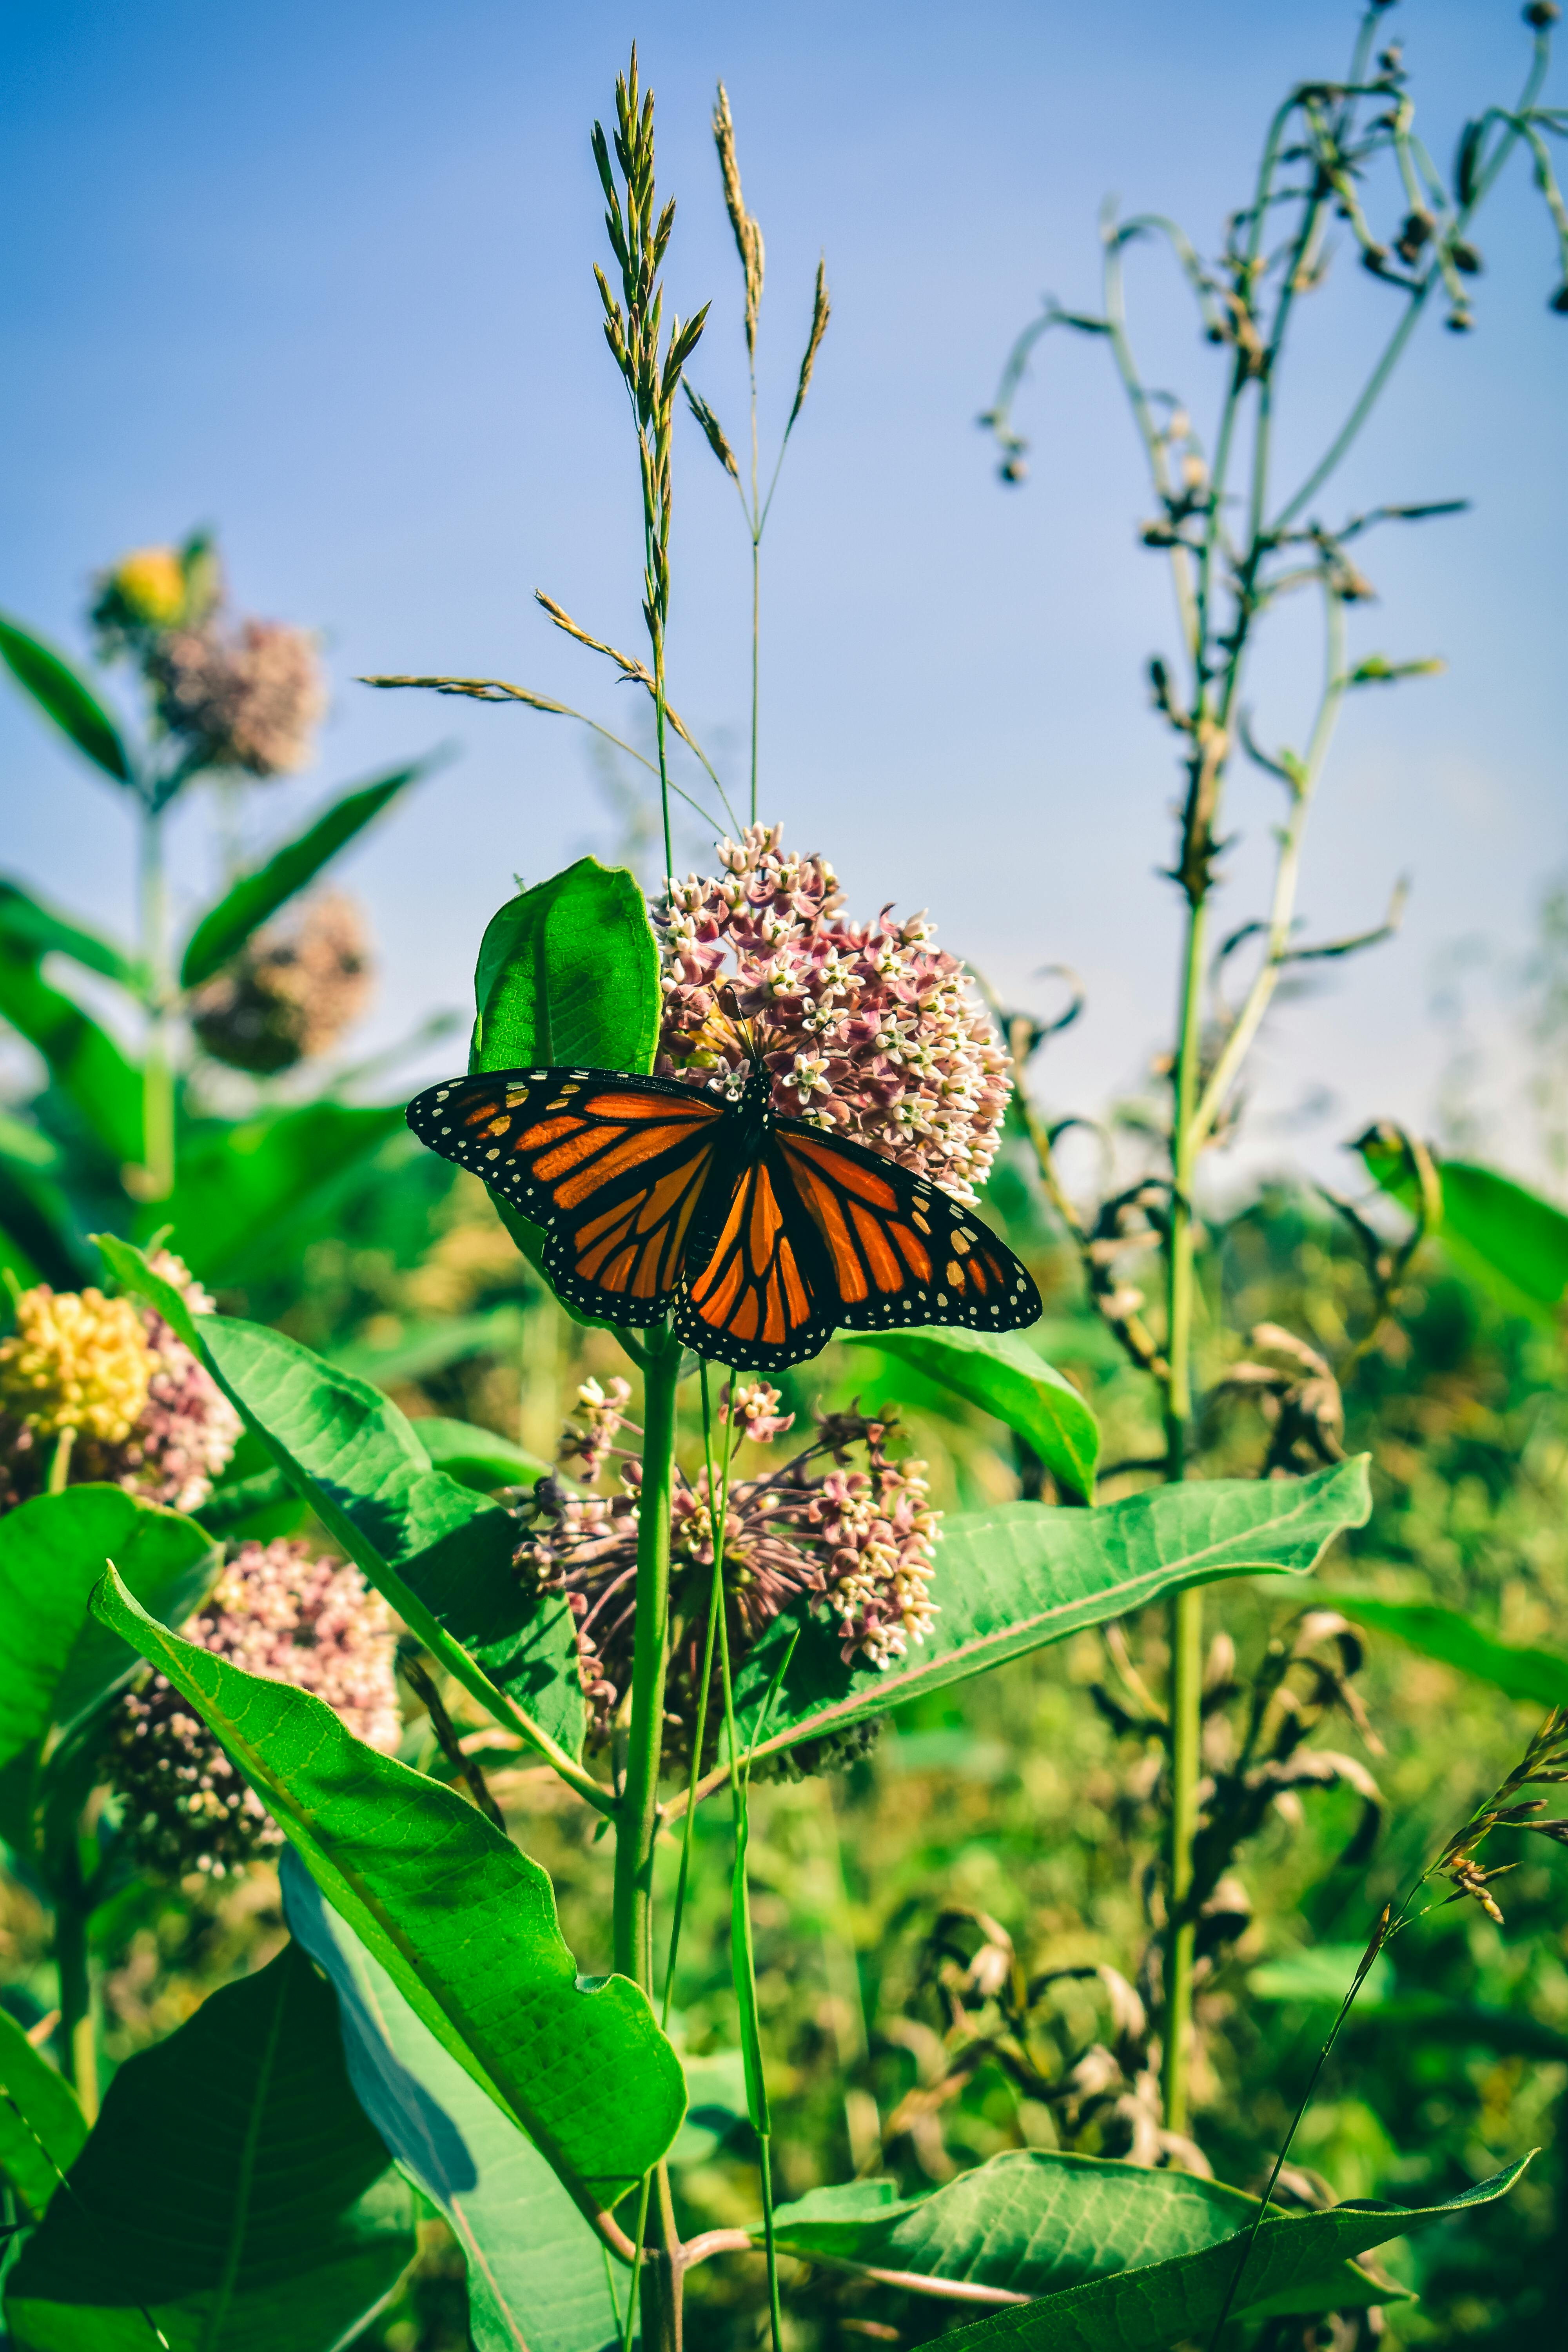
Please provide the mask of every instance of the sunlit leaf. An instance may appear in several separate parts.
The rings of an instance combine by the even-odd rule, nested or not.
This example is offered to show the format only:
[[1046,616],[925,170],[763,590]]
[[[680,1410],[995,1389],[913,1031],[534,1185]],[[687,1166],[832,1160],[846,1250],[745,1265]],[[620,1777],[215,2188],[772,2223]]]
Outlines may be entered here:
[[1099,1423],[1079,1391],[1048,1364],[1023,1333],[994,1333],[957,1327],[838,1335],[843,1341],[873,1348],[910,1365],[999,1419],[1021,1436],[1067,1491],[1080,1497],[1091,1496],[1100,1444]]
[[298,1342],[258,1326],[217,1317],[192,1317],[186,1304],[132,1245],[100,1235],[105,1259],[122,1284],[163,1313],[213,1373],[297,1493],[420,1639],[449,1635],[574,1758],[580,1752],[585,1723],[571,1614],[563,1597],[528,1595],[512,1565],[517,1538],[513,1523],[502,1508],[433,1468],[412,1423],[379,1390],[329,1365]]
[[686,2100],[679,2063],[640,1990],[624,1977],[580,1979],[560,1932],[550,1879],[460,1794],[357,1741],[326,1704],[293,1686],[247,1674],[224,1658],[153,1625],[110,1571],[93,1604],[115,1630],[138,1644],[200,1714],[275,1818],[325,1895],[446,2049],[531,2137],[589,2210],[615,2202],[666,2150],[679,2127]]
[[361,2103],[385,2144],[447,2221],[468,2263],[468,2322],[477,2352],[593,2352],[619,2336],[629,2280],[621,2273],[617,2305],[605,2248],[540,2153],[452,2058],[405,2000],[390,1975],[325,1903],[303,1865],[289,1853],[281,1870],[287,1913],[294,1934],[331,1978],[338,1994],[348,2072]]
[[1364,1522],[1371,1509],[1364,1456],[1298,1480],[1195,1482],[1167,1486],[1095,1510],[1019,1502],[946,1518],[931,1591],[940,1612],[928,1636],[882,1670],[842,1661],[839,1635],[799,1607],[780,1616],[748,1654],[737,1677],[736,1704],[742,1740],[756,1719],[780,1650],[800,1623],[800,1634],[759,1756],[814,1740],[1192,1585],[1228,1577],[1310,1570],[1337,1534]]
[[[775,2233],[784,2251],[862,2270],[908,2273],[1038,2297],[1236,2241],[1258,2210],[1256,2197],[1191,2174],[1071,2153],[1021,2149],[999,2155],[931,2192],[900,2200],[891,2180],[875,2180],[816,2190],[775,2215]],[[1399,2298],[1401,2290],[1382,2285],[1331,2246],[1325,2248],[1310,2287],[1321,2300],[1304,2308],[1359,2308]]]
[[[1015,2352],[1164,2352],[1164,2347],[1205,2338],[1217,2321],[1243,2249],[1239,2237],[1193,2252],[1121,2272],[986,2317],[943,2338],[954,2352],[1008,2347]],[[1450,2200],[1425,2209],[1347,2205],[1265,2221],[1247,2261],[1237,2307],[1252,2318],[1321,2311],[1331,2268],[1398,2237],[1409,2236],[1454,2213],[1473,2211],[1508,2192],[1531,2159],[1526,2158]]]

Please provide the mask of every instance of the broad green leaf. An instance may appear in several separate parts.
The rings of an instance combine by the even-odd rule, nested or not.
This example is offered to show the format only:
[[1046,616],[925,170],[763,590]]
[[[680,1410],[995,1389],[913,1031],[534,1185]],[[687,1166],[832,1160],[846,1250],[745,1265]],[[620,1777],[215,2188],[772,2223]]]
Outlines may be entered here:
[[[1243,2250],[1240,2238],[1090,2282],[987,2317],[942,2338],[955,2352],[989,2347],[1017,2352],[1154,2352],[1193,2339],[1203,2343],[1217,2320]],[[1530,2160],[1528,2157],[1451,2200],[1423,2210],[1358,2204],[1268,2220],[1262,2225],[1247,2262],[1237,2306],[1252,2317],[1319,2311],[1331,2266],[1453,2215],[1494,2202],[1512,2187]]]
[[[476,1017],[468,1063],[472,1072],[561,1064],[638,1073],[653,1069],[662,1003],[658,953],[642,894],[628,870],[605,868],[590,856],[506,903],[486,928],[476,969]],[[521,1252],[544,1280],[542,1233],[493,1192],[497,1211]],[[603,1328],[563,1299],[569,1319],[587,1328]]]
[[549,1475],[552,1467],[509,1440],[485,1429],[453,1420],[433,1417],[413,1424],[435,1468],[466,1486],[482,1493],[504,1486],[533,1486],[541,1476]]
[[51,951],[65,954],[79,964],[133,991],[141,985],[141,969],[135,960],[113,943],[51,908],[18,883],[0,876],[0,939],[35,959]]
[[212,1537],[188,1517],[138,1500],[116,1486],[85,1484],[26,1501],[0,1517],[0,1619],[5,1636],[0,1646],[0,1767],[17,1756],[56,1724],[67,1726],[92,1707],[138,1655],[89,1615],[90,1596],[112,1557],[128,1586],[154,1616],[172,1615],[180,1622],[198,1605],[218,1565]]
[[113,1627],[139,1644],[203,1717],[279,1824],[326,1896],[446,2049],[531,2137],[588,2209],[615,2203],[666,2150],[678,2130],[686,2101],[679,2061],[639,1989],[625,1977],[580,1979],[560,1932],[549,1877],[459,1794],[357,1741],[325,1704],[293,1686],[262,1679],[152,1624],[110,1570],[93,1603]]
[[508,902],[492,919],[483,937],[476,971],[476,1019],[469,1068],[485,1071],[560,1064],[642,1073],[652,1069],[661,1007],[658,954],[642,893],[631,873],[586,857]]
[[1552,1651],[1504,1643],[1463,1612],[1427,1603],[1403,1603],[1344,1592],[1323,1593],[1322,1606],[1336,1609],[1358,1624],[1390,1635],[1419,1654],[1453,1666],[1513,1698],[1548,1707],[1568,1706],[1568,1656]]
[[210,1995],[193,2018],[160,2044],[128,2060],[112,2080],[99,2120],[61,2194],[7,2279],[6,2317],[18,2352],[118,2352],[121,2345],[151,2345],[150,2316],[175,2352],[330,2352],[383,2302],[416,2248],[411,2197],[350,2087],[332,1993],[293,1944],[262,1970]]
[[1371,1508],[1364,1456],[1297,1480],[1195,1482],[1164,1486],[1098,1509],[1015,1503],[945,1519],[931,1590],[940,1612],[927,1639],[882,1670],[842,1662],[838,1634],[804,1611],[784,1612],[752,1650],[737,1675],[736,1707],[743,1738],[756,1721],[781,1646],[802,1628],[759,1756],[827,1737],[847,1727],[1185,1588],[1223,1578],[1264,1573],[1306,1574],[1342,1530],[1363,1524]]
[[305,886],[408,785],[430,772],[431,761],[421,761],[399,768],[352,790],[326,808],[303,832],[278,850],[263,866],[240,877],[198,922],[185,948],[180,975],[181,986],[193,990],[215,973],[241,948],[255,930]]
[[74,1002],[42,980],[37,953],[0,940],[0,1015],[41,1054],[53,1077],[117,1166],[140,1163],[142,1149],[142,1077],[108,1034]]
[[[1561,1307],[1568,1294],[1568,1213],[1517,1182],[1485,1166],[1458,1160],[1441,1160],[1436,1167],[1444,1202],[1439,1238],[1459,1268],[1501,1296],[1507,1304],[1539,1316]],[[1361,1144],[1363,1160],[1373,1179],[1408,1209],[1415,1210],[1417,1195],[1402,1152],[1390,1145],[1380,1147],[1373,1129]]]
[[[775,2232],[781,2248],[798,2256],[863,2270],[908,2273],[1036,2297],[1236,2241],[1258,2210],[1256,2197],[1194,2175],[1072,2153],[1015,2150],[994,2158],[932,2192],[902,2200],[888,2179],[816,2190],[775,2213]],[[1320,2300],[1305,2308],[1356,2308],[1400,2298],[1401,2290],[1385,2286],[1331,2249],[1326,2250],[1311,2284]]]
[[289,1257],[303,1239],[320,1234],[331,1197],[364,1159],[404,1126],[400,1107],[360,1108],[323,1099],[217,1129],[199,1131],[182,1148],[174,1192],[140,1211],[137,1231],[145,1237],[172,1225],[172,1244],[200,1280],[216,1285],[253,1280]]
[[134,782],[133,765],[118,727],[84,680],[65,658],[16,624],[0,618],[0,656],[17,683],[41,710],[100,771],[122,785]]
[[0,2169],[37,2219],[45,2213],[61,2178],[77,2158],[88,2136],[88,2126],[75,2093],[55,2066],[32,2046],[19,2023],[5,2011],[0,2011]]
[[381,1391],[332,1368],[282,1333],[215,1316],[192,1317],[184,1300],[148,1268],[141,1252],[102,1235],[99,1245],[121,1282],[167,1315],[262,1441],[279,1471],[408,1625],[459,1675],[463,1661],[437,1648],[442,1633],[459,1645],[574,1759],[580,1754],[585,1720],[571,1612],[561,1596],[530,1597],[512,1565],[517,1532],[507,1512],[432,1467],[413,1425]]
[[842,1340],[876,1349],[908,1364],[1000,1420],[1021,1436],[1069,1494],[1091,1498],[1100,1436],[1096,1419],[1078,1390],[1044,1360],[1024,1334],[935,1328],[839,1336]]
[[420,2021],[388,1973],[327,1906],[304,1868],[290,1852],[280,1871],[290,1929],[336,1987],[348,2072],[361,2104],[398,2163],[446,2218],[468,2262],[468,2326],[478,2352],[595,2352],[619,2336],[629,2280],[622,2272],[614,2284],[605,2249],[536,2147],[475,2084]]

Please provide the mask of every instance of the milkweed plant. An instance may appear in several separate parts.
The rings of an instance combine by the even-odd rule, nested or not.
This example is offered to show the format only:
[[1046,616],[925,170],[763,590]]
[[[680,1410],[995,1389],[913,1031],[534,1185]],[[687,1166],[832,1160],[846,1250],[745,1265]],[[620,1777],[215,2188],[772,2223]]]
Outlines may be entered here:
[[[1301,82],[1266,131],[1255,183],[1206,254],[1164,215],[1101,222],[1102,285],[1091,307],[1047,302],[1010,353],[985,423],[1016,489],[1026,478],[1019,418],[1031,363],[1075,337],[1102,347],[1150,474],[1142,538],[1170,566],[1175,648],[1150,662],[1184,783],[1170,866],[1183,916],[1178,1016],[1144,1161],[1089,1202],[1058,1165],[1062,1121],[1030,1078],[1050,1024],[1003,1006],[924,914],[845,892],[761,779],[763,531],[821,362],[832,313],[825,265],[806,309],[787,423],[771,450],[760,431],[765,248],[721,85],[711,124],[740,271],[750,412],[732,434],[696,378],[713,320],[666,310],[675,213],[656,185],[654,102],[634,54],[594,152],[608,251],[596,274],[610,360],[627,399],[646,646],[626,650],[540,594],[548,619],[651,707],[647,756],[585,711],[497,678],[381,674],[374,688],[426,690],[573,719],[641,761],[656,796],[666,875],[653,896],[589,856],[510,898],[487,928],[477,968],[470,1074],[497,1142],[530,1152],[534,1187],[494,1195],[537,1289],[567,1206],[593,1274],[559,1310],[596,1324],[626,1371],[590,1378],[546,1463],[484,1430],[407,1420],[381,1390],[283,1331],[217,1313],[224,1266],[187,1249],[166,1036],[175,1009],[206,1050],[264,1077],[316,1051],[360,982],[350,926],[287,952],[259,927],[416,772],[362,787],[268,865],[237,879],[186,949],[178,992],[162,934],[162,809],[197,775],[295,766],[321,713],[308,641],[275,625],[227,619],[205,541],[140,551],[100,582],[91,616],[100,653],[138,665],[152,734],[135,758],[82,679],[25,632],[2,649],[20,681],[100,767],[137,796],[144,825],[145,929],[135,980],[149,1022],[141,1172],[145,1220],[100,1235],[100,1274],[14,1268],[15,1334],[0,1343],[0,1825],[56,1922],[59,2021],[29,2036],[0,2014],[0,2162],[7,2182],[6,2315],[13,2342],[216,2347],[351,2341],[393,2293],[424,2211],[438,2212],[466,2260],[475,2345],[678,2352],[700,2266],[749,2268],[775,2352],[795,2342],[791,2283],[811,2273],[924,2300],[955,2341],[1147,2347],[1254,2342],[1284,2314],[1367,2341],[1402,2289],[1358,2258],[1502,2196],[1521,2167],[1425,2208],[1289,2209],[1213,2178],[1194,2100],[1196,2003],[1247,1918],[1235,1867],[1267,1814],[1327,1786],[1363,1805],[1375,1838],[1382,1800],[1372,1769],[1302,1744],[1342,1715],[1374,1756],[1351,1618],[1296,1605],[1252,1675],[1205,1642],[1204,1589],[1235,1576],[1302,1579],[1369,1508],[1365,1460],[1346,1458],[1342,1388],[1398,1312],[1423,1236],[1445,1212],[1444,1169],[1393,1128],[1365,1138],[1367,1166],[1407,1223],[1340,1205],[1367,1260],[1372,1320],[1335,1361],[1290,1329],[1264,1327],[1220,1387],[1260,1408],[1254,1475],[1213,1475],[1205,1398],[1194,1385],[1204,1157],[1237,1119],[1251,1049],[1289,972],[1386,940],[1298,939],[1295,907],[1310,814],[1356,696],[1435,666],[1352,645],[1363,541],[1458,510],[1447,500],[1344,513],[1335,478],[1425,315],[1476,329],[1477,220],[1516,157],[1535,175],[1568,311],[1568,221],[1552,173],[1567,118],[1542,101],[1556,9],[1523,11],[1531,47],[1519,99],[1468,122],[1441,171],[1421,130],[1390,6],[1363,16],[1343,78]],[[1109,2035],[1053,2074],[1033,2021],[1046,1980],[979,1914],[947,1920],[941,1976],[954,2068],[980,2040],[1052,2112],[1059,2145],[1007,2150],[907,2199],[875,2134],[853,2177],[782,2204],[773,2170],[776,2079],[756,1990],[752,1790],[863,1754],[888,1715],[1064,1637],[1097,1628],[1107,1677],[1097,1697],[1150,1744],[1161,1848],[1137,1976],[1089,1970],[1110,2004]],[[291,1941],[112,2079],[100,2104],[90,1920],[134,1874],[280,1867]],[[791,1312],[782,1257],[767,1258],[781,1217],[792,1265],[831,1282],[848,1346],[981,1407],[1015,1433],[1020,1497],[942,1511],[891,1410],[810,1407],[794,1374],[768,1374],[767,1318]],[[729,1941],[754,2218],[693,2230],[671,2162],[696,2076],[679,2041],[684,1930],[704,1806],[728,1806]],[[1027,1166],[1076,1256],[1086,1302],[1148,1386],[1163,1442],[1100,1472],[1099,1431],[1079,1391],[1047,1363],[1027,1318],[956,1303],[988,1297],[984,1267],[1012,1264],[994,1235],[994,1168]],[[717,463],[735,488],[752,569],[748,772],[725,777],[679,704],[679,478],[687,462]],[[595,1073],[625,1120],[751,1117],[728,1225],[679,1208],[684,1166],[656,1163],[646,1215],[673,1220],[668,1279],[700,1282],[680,1251],[763,1252],[751,1320],[721,1300],[697,1346],[634,1297],[636,1134],[591,1123]],[[1300,479],[1281,479],[1272,430],[1280,385],[1347,252],[1386,291],[1388,326]],[[1346,2009],[1385,1945],[1429,1895],[1500,1911],[1482,1848],[1511,1827],[1563,1838],[1537,1790],[1563,1777],[1558,1714],[1400,1903],[1371,1923]],[[603,1974],[578,1970],[546,1875],[489,1783],[520,1756],[558,1781],[603,1860]],[[1123,284],[1130,257],[1158,247],[1190,295],[1223,382],[1211,427],[1143,378]],[[1300,748],[1269,746],[1245,686],[1255,645],[1289,593],[1321,615],[1322,685]],[[1258,767],[1281,802],[1268,911],[1215,939],[1235,763]],[[818,1138],[826,1185],[784,1202],[769,1137]],[[595,1153],[616,1159],[622,1220],[594,1255]],[[672,803],[711,832],[701,870],[678,875]],[[43,918],[14,905],[6,953],[24,963]],[[868,1289],[924,1304],[856,1325]]]

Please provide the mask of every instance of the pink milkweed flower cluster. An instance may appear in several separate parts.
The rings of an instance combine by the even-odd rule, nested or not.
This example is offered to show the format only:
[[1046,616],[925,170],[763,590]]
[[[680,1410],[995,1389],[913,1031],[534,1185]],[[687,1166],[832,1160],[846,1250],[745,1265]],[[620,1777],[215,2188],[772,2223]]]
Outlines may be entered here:
[[915,1171],[962,1201],[973,1202],[995,1155],[1009,1085],[1007,1057],[958,959],[932,946],[932,928],[922,913],[898,923],[888,907],[871,925],[847,921],[835,873],[824,858],[784,854],[781,828],[754,825],[719,847],[720,876],[672,880],[653,918],[661,950],[663,1002],[658,1071],[702,1086],[729,1080],[749,1066],[742,1023],[751,1028],[771,1075],[775,1110],[838,1133]]
[[[402,1732],[395,1683],[395,1630],[385,1600],[370,1589],[358,1568],[331,1557],[314,1557],[304,1541],[281,1538],[239,1545],[204,1608],[183,1627],[184,1638],[254,1675],[310,1692],[334,1709],[353,1735],[385,1753],[395,1750]],[[282,1833],[205,1725],[165,1676],[154,1671],[121,1700],[115,1727],[114,1781],[132,1843],[142,1864],[176,1876],[194,1870],[219,1877],[282,1845]]]
[[[928,1634],[937,1611],[929,1595],[941,1517],[931,1507],[923,1462],[890,1456],[891,1423],[850,1412],[822,1419],[804,1449],[777,1471],[731,1479],[724,1524],[724,1568],[732,1653],[743,1654],[786,1605],[803,1598],[837,1633],[843,1658],[883,1668]],[[616,1438],[641,1433],[625,1420],[626,1393],[611,1397],[592,1381],[579,1393],[585,1428],[567,1431],[563,1457],[598,1475],[613,1458],[619,1467],[616,1492],[573,1493],[560,1478],[541,1479],[524,1507],[524,1535],[516,1559],[535,1590],[563,1592],[576,1622],[580,1669],[595,1743],[607,1741],[632,1666],[641,1465]],[[672,1505],[673,1611],[684,1630],[672,1658],[668,1701],[674,1753],[695,1719],[715,1537],[715,1503],[706,1469],[691,1481],[677,1467]],[[794,1420],[777,1413],[778,1392],[759,1381],[724,1398],[739,1435],[768,1444]],[[851,1466],[851,1450],[863,1453],[864,1467]]]

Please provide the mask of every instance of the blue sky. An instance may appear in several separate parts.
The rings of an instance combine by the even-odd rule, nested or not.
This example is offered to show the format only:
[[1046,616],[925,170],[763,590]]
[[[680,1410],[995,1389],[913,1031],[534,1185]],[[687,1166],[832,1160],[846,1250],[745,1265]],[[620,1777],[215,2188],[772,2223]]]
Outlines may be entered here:
[[[87,575],[124,548],[216,523],[239,605],[323,629],[335,698],[315,769],[253,796],[256,840],[279,835],[332,788],[411,750],[449,740],[463,754],[358,855],[346,877],[367,902],[384,958],[380,1002],[356,1046],[391,1043],[434,1004],[465,1005],[479,929],[510,888],[617,835],[579,730],[529,714],[367,692],[362,670],[489,672],[531,684],[635,732],[641,713],[531,607],[537,585],[612,640],[638,642],[638,508],[626,407],[596,322],[600,205],[586,140],[635,30],[658,100],[661,184],[681,204],[668,277],[679,310],[715,301],[692,377],[737,432],[744,402],[738,278],[706,122],[716,76],[730,87],[748,200],[765,231],[764,432],[786,412],[823,250],[836,310],[765,550],[763,807],[833,859],[855,907],[930,905],[943,938],[1019,998],[1042,963],[1078,966],[1090,1007],[1045,1074],[1052,1108],[1095,1107],[1131,1084],[1167,1031],[1179,907],[1168,883],[1171,740],[1147,712],[1142,666],[1173,639],[1163,565],[1135,538],[1148,499],[1102,349],[1057,338],[1021,405],[1034,445],[1028,487],[1005,492],[973,421],[1042,290],[1093,304],[1100,200],[1175,212],[1205,246],[1247,184],[1264,119],[1289,79],[1342,67],[1352,15],[1336,3],[928,5],[643,5],[275,0],[265,9],[12,3],[4,15],[5,463],[0,466],[0,605],[78,649]],[[1415,884],[1405,935],[1284,1014],[1264,1040],[1254,1152],[1333,1166],[1335,1142],[1373,1113],[1427,1118],[1445,1047],[1428,1011],[1435,973],[1457,940],[1489,940],[1497,975],[1481,1017],[1497,1157],[1529,1165],[1502,1005],[1545,879],[1563,866],[1568,485],[1561,433],[1568,320],[1550,314],[1554,242],[1521,173],[1481,221],[1477,335],[1446,336],[1436,315],[1325,509],[1467,494],[1470,514],[1367,543],[1380,602],[1356,615],[1355,651],[1448,658],[1443,677],[1353,699],[1313,828],[1302,908],[1319,936],[1375,921],[1398,871]],[[747,720],[747,551],[728,484],[690,429],[679,448],[671,688],[735,773]],[[5,698],[5,865],[62,901],[124,927],[131,905],[129,814]],[[1518,87],[1526,43],[1510,0],[1423,0],[1397,12],[1430,144],[1446,162],[1466,111]],[[1394,299],[1342,261],[1307,314],[1279,426],[1286,472],[1311,450],[1389,323]],[[1131,269],[1132,317],[1151,376],[1209,415],[1219,376],[1152,250]],[[1318,660],[1303,613],[1286,616],[1251,688],[1261,736],[1297,740]],[[1277,788],[1238,772],[1224,924],[1258,913]],[[175,857],[182,904],[195,911],[215,881],[206,811],[181,815]],[[1320,1087],[1334,1100],[1297,1129],[1291,1114]]]

